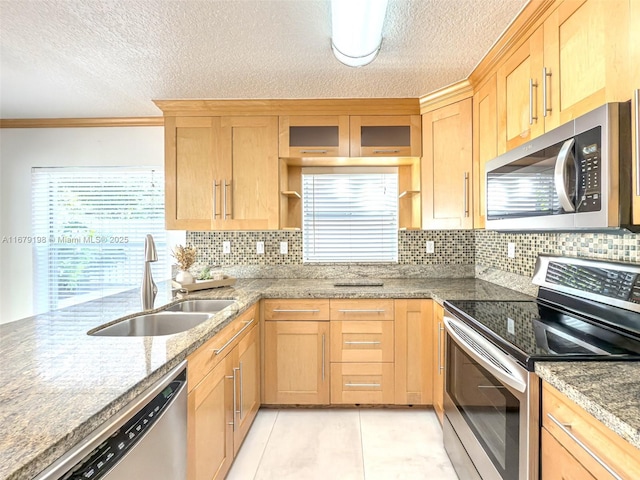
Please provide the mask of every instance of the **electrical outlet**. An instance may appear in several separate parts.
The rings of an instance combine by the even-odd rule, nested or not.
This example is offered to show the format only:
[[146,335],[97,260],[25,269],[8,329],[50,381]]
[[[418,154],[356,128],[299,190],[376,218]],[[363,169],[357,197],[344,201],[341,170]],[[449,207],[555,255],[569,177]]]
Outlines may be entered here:
[[515,258],[516,254],[516,247],[515,243],[511,242],[509,242],[508,245],[508,249],[507,254],[509,258]]
[[230,241],[224,241],[223,244],[223,254],[230,254],[231,252]]
[[507,332],[512,335],[515,335],[515,323],[513,319],[508,317],[507,320]]
[[426,253],[429,254],[433,254],[434,252],[434,241],[426,241]]
[[265,250],[264,249],[264,242],[262,241],[258,241],[256,244],[256,253],[259,254],[264,254]]
[[283,255],[287,255],[288,253],[288,242],[284,241],[280,242],[280,253]]

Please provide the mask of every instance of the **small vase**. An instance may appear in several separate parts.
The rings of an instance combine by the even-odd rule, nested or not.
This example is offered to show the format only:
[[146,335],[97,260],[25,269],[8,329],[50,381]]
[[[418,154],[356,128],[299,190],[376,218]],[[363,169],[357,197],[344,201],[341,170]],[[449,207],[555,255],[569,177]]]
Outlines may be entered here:
[[182,285],[186,284],[190,284],[194,283],[195,280],[193,276],[189,271],[181,270],[176,274],[176,281]]

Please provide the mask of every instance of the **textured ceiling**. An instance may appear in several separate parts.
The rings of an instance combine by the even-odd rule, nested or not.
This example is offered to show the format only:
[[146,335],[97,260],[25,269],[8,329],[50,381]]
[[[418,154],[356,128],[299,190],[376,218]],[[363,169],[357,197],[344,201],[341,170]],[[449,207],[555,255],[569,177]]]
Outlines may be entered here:
[[347,97],[418,97],[466,77],[524,5],[527,0],[390,0],[381,53],[371,65],[355,70],[336,61],[330,49],[330,0],[112,0],[0,0],[0,118],[99,117],[160,115],[151,99],[202,98],[324,98]]

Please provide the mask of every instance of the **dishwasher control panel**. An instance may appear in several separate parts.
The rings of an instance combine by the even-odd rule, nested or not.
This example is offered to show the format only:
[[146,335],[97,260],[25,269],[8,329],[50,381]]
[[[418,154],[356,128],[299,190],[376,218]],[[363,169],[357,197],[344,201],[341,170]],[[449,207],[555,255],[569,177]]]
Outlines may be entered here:
[[101,478],[121,460],[126,454],[144,435],[153,425],[161,415],[175,393],[179,391],[182,386],[186,381],[186,369],[157,395],[129,420],[66,473],[60,480],[82,480],[91,479],[96,480]]

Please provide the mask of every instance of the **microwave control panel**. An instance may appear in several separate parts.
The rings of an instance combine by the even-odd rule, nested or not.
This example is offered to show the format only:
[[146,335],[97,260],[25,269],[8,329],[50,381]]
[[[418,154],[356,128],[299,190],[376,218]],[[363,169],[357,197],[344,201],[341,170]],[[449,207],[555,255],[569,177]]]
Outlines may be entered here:
[[601,211],[601,153],[600,144],[598,140],[601,128],[599,127],[581,134],[576,137],[576,150],[578,173],[577,177],[578,183],[577,207],[575,211],[582,212]]

